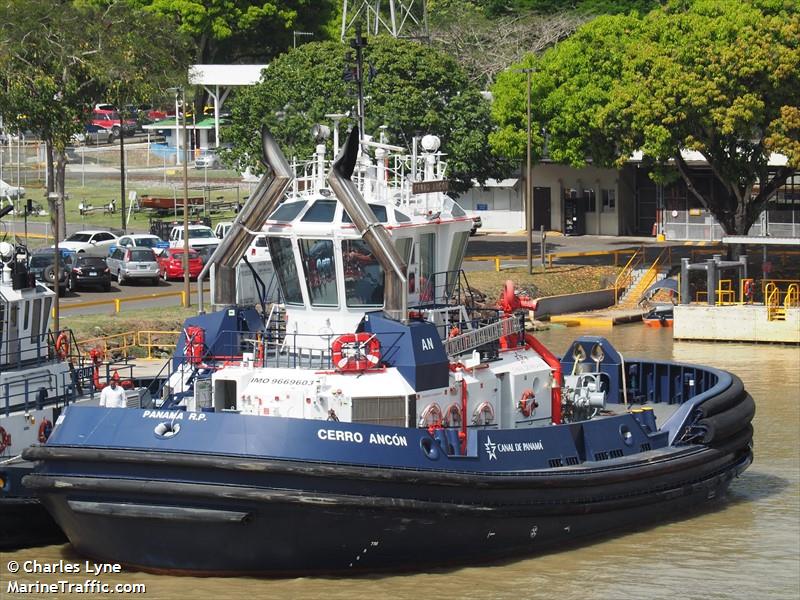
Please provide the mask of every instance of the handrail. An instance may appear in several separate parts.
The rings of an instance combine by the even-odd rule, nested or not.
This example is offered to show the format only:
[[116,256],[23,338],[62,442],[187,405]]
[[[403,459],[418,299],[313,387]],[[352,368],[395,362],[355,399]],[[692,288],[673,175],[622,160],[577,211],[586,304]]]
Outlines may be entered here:
[[787,309],[794,306],[800,305],[800,284],[792,284],[788,287],[784,301],[784,307]]
[[[109,360],[109,351],[121,351],[126,359],[129,357],[129,350],[136,346],[137,331],[128,331],[115,334],[81,340],[76,343],[76,347],[82,347],[94,346],[102,349],[104,360]],[[116,341],[119,345],[112,345]]]
[[620,294],[620,289],[628,287],[632,280],[632,274],[636,267],[642,264],[644,255],[644,250],[643,246],[640,246],[627,262],[616,279],[614,284],[615,296],[615,304],[618,303]]
[[671,264],[671,247],[668,246],[663,249],[659,255],[649,268],[644,274],[640,280],[641,289],[647,290],[647,289],[655,280],[661,267],[661,264],[664,260],[666,254],[668,264]]
[[178,336],[182,332],[173,330],[169,331],[145,330],[140,330],[136,332],[136,346],[147,349],[147,355],[146,360],[154,360],[152,353],[153,348],[159,348],[166,347],[175,348],[177,345],[177,337],[173,343],[163,341],[162,339],[153,340],[154,336],[160,336],[171,335]]
[[780,290],[774,283],[770,282],[765,286],[765,304],[767,308],[767,317],[768,321],[775,320],[779,311],[780,303]]

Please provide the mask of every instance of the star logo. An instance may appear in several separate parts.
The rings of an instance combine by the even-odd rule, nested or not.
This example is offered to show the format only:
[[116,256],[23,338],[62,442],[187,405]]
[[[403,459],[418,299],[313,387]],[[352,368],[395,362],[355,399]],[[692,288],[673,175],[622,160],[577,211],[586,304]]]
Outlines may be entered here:
[[489,460],[497,460],[496,451],[496,444],[492,442],[490,438],[487,435],[487,440],[485,444],[485,448],[489,458]]

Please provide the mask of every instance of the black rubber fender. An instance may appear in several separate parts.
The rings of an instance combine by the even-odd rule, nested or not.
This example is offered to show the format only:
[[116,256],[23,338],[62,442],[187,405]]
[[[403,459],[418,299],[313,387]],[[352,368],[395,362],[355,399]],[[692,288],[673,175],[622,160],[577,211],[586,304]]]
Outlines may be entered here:
[[740,378],[734,374],[730,374],[732,380],[730,386],[719,394],[707,400],[699,405],[697,409],[700,419],[704,419],[723,412],[729,410],[742,401],[745,393],[744,387]]
[[743,450],[752,442],[754,430],[752,424],[748,424],[745,428],[728,438],[717,443],[710,444],[711,447],[721,452],[726,453],[737,452]]
[[698,425],[704,429],[703,439],[702,442],[706,444],[716,441],[721,441],[731,436],[746,427],[752,420],[755,413],[755,403],[750,395],[746,394],[743,401],[728,410],[698,421]]

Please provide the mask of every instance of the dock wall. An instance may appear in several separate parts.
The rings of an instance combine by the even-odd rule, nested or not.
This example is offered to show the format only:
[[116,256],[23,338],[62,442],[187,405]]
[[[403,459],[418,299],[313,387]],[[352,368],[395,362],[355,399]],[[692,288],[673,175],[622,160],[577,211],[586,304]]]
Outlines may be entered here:
[[767,307],[760,305],[711,306],[703,305],[676,305],[674,309],[674,326],[673,333],[674,339],[788,343],[800,344],[800,307],[787,310],[786,320],[767,320]]
[[537,298],[537,307],[535,311],[535,318],[540,319],[553,315],[559,315],[591,310],[602,309],[614,305],[615,297],[613,288],[556,296]]

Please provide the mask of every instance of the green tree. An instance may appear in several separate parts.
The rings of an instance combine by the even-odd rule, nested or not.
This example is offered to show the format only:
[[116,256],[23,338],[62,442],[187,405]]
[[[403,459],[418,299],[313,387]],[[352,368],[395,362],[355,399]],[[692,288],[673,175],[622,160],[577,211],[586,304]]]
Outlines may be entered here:
[[191,37],[195,44],[194,62],[201,64],[209,64],[269,59],[288,48],[292,47],[294,30],[318,32],[332,13],[335,0],[129,0],[133,4],[177,21],[182,32]]
[[[453,58],[428,46],[387,36],[370,37],[365,53],[365,61],[374,74],[365,81],[366,111],[365,133],[378,137],[382,125],[391,142],[411,147],[413,137],[430,133],[438,135],[442,141],[442,151],[447,153],[448,173],[452,189],[457,192],[470,188],[472,177],[481,181],[503,171],[488,149],[487,138],[491,125],[488,105]],[[261,83],[242,91],[232,106],[233,123],[230,132],[237,158],[247,161],[259,155],[257,131],[262,124],[268,126],[289,155],[306,158],[313,152],[314,142],[309,132],[313,124],[326,122],[325,113],[352,111],[350,123],[355,123],[355,85],[346,81],[342,75],[353,67],[347,56],[352,49],[337,42],[308,43],[277,58],[263,74]]]
[[[712,212],[728,234],[746,234],[768,199],[797,167],[797,154],[789,154],[790,164],[776,169],[768,166],[770,149],[791,149],[797,138],[796,108],[800,90],[800,12],[794,0],[754,0],[732,3],[703,0],[678,0],[645,15],[601,17],[584,26],[573,36],[538,58],[527,57],[523,64],[537,68],[533,89],[536,130],[546,129],[550,158],[580,167],[589,160],[603,166],[620,166],[636,150],[642,150],[645,160],[656,166],[655,179],[678,173],[696,199]],[[524,151],[522,76],[510,71],[497,79],[493,112],[500,128],[490,139],[496,152],[519,157]],[[714,194],[700,185],[698,174],[681,158],[681,149],[697,150],[704,156],[724,194]]]
[[[181,38],[167,20],[132,9],[124,2],[116,2],[103,6],[80,2],[62,2],[58,0],[13,0],[0,4],[0,87],[5,91],[0,96],[0,114],[10,127],[34,132],[45,142],[47,149],[48,177],[48,197],[51,215],[60,214],[60,223],[54,223],[55,234],[63,237],[65,233],[64,210],[57,210],[63,201],[65,188],[66,149],[72,135],[81,132],[94,104],[107,101],[109,93],[134,101],[145,97],[166,79],[173,79],[176,73],[185,73],[187,65],[182,61]],[[154,29],[165,34],[156,40],[151,39]]]

